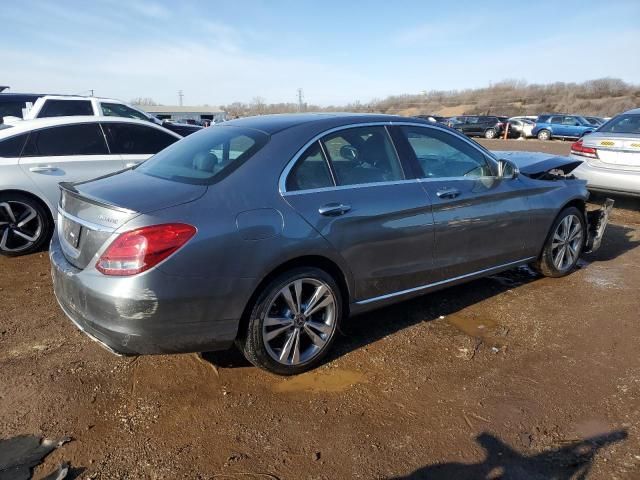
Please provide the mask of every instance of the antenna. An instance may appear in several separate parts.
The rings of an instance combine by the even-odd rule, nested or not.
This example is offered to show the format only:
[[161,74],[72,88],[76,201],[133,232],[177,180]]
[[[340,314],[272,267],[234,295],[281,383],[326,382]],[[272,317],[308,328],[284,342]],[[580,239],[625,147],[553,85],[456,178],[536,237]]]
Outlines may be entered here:
[[304,101],[303,90],[302,88],[298,88],[297,90],[298,102],[298,111],[301,112],[304,110]]
[[179,106],[183,106],[183,99],[184,93],[183,95],[183,90],[179,90],[178,92],[179,102]]

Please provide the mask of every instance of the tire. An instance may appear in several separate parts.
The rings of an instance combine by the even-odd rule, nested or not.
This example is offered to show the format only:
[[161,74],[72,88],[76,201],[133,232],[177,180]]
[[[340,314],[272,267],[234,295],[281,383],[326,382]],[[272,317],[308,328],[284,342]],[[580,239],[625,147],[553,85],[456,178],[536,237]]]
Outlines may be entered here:
[[491,128],[489,129],[487,129],[484,133],[484,137],[487,139],[493,139],[496,137],[496,133],[495,129]]
[[14,257],[40,251],[49,241],[53,231],[53,221],[48,210],[38,201],[28,195],[17,193],[0,193],[0,254],[5,256]]
[[551,133],[549,130],[543,129],[544,130],[540,130],[537,134],[537,137],[538,139],[543,141],[550,140],[551,138]]
[[[549,234],[539,258],[533,266],[535,270],[547,277],[561,277],[569,274],[575,267],[586,241],[586,224],[583,213],[575,207],[567,207],[558,215],[551,228]],[[565,255],[560,254],[564,247]]]
[[[263,288],[251,309],[246,330],[241,333],[236,343],[248,361],[258,367],[279,375],[295,375],[311,369],[318,365],[329,350],[335,338],[343,314],[342,293],[334,278],[323,270],[312,267],[303,267],[290,270],[276,277]],[[308,313],[309,307],[316,295],[316,311]],[[286,289],[290,294],[290,302],[286,297]],[[298,303],[302,306],[296,314]],[[297,301],[299,291],[301,300]]]

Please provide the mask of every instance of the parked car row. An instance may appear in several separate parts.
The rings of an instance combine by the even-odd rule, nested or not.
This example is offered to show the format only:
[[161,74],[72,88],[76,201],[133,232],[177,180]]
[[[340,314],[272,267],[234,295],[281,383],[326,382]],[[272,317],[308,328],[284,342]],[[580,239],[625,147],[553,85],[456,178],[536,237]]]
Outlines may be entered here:
[[514,117],[483,115],[468,115],[449,117],[445,117],[430,115],[418,115],[417,118],[422,118],[430,121],[444,124],[453,128],[468,136],[483,137],[488,139],[503,138],[506,130],[508,138],[528,137],[535,137],[541,140],[549,140],[554,138],[567,139],[576,139],[592,132],[606,121],[599,117],[585,117],[577,115],[555,114],[545,114],[537,116],[518,116]]

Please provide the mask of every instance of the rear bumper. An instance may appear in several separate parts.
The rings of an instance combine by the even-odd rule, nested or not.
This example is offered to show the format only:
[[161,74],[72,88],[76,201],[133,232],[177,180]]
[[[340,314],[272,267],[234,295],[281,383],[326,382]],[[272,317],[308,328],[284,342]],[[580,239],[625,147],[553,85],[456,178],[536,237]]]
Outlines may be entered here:
[[640,172],[628,171],[605,168],[600,168],[589,164],[584,158],[571,156],[584,162],[572,172],[576,177],[587,181],[587,187],[592,190],[604,191],[626,195],[640,196]]
[[141,275],[130,277],[107,277],[90,268],[81,271],[72,266],[63,255],[57,236],[53,235],[50,251],[51,270],[55,296],[63,311],[79,329],[114,353],[127,355],[195,352],[228,349],[236,337],[241,315],[254,283],[253,279],[206,279],[169,276],[155,268]]

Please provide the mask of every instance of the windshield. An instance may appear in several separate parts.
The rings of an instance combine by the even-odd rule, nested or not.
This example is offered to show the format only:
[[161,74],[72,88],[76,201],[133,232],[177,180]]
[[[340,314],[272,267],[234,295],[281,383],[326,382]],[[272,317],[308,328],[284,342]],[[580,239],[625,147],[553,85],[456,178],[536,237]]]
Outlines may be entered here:
[[601,126],[597,131],[607,133],[632,134],[640,134],[640,114],[623,114],[613,118]]
[[204,185],[213,183],[223,172],[228,173],[259,151],[269,140],[268,135],[257,130],[227,126],[218,126],[205,129],[181,140],[163,150],[135,169],[144,174],[179,182]]

